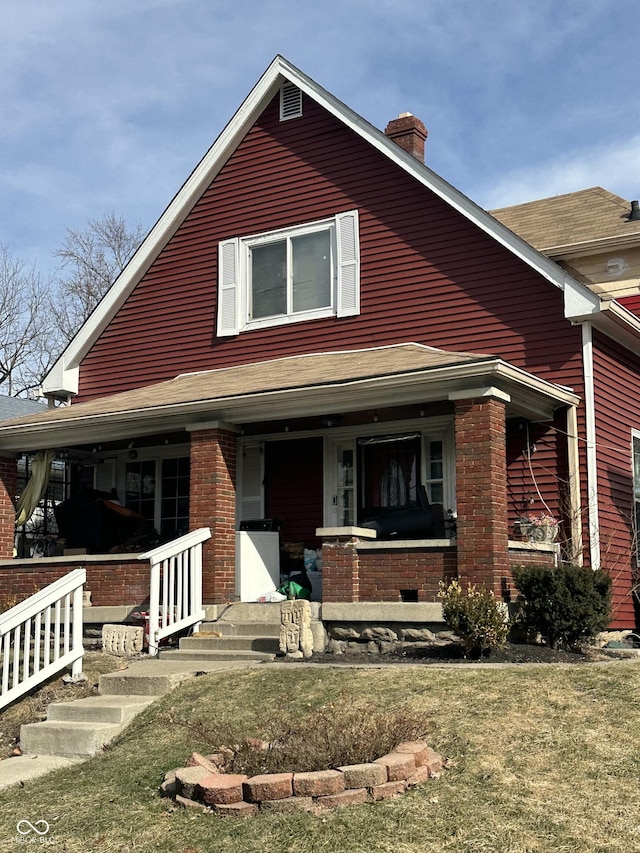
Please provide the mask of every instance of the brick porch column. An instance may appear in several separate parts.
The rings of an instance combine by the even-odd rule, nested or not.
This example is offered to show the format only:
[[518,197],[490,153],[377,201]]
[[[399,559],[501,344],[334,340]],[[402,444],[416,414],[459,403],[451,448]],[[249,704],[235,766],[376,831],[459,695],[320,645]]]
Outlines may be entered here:
[[316,528],[316,535],[322,539],[322,601],[327,602],[358,602],[360,598],[359,556],[357,546],[362,539],[376,539],[375,531],[354,527],[337,527],[333,528]]
[[14,454],[2,454],[0,458],[0,559],[9,559],[13,557],[15,537],[15,500],[17,489],[17,462]]
[[206,527],[211,528],[212,536],[203,546],[203,603],[221,603],[235,599],[235,526],[237,441],[234,426],[227,424],[217,424],[207,428],[191,428],[190,470],[190,530]]
[[486,396],[455,400],[456,479],[458,541],[457,542],[458,572],[463,589],[468,582],[492,588],[497,598],[501,593],[501,577],[509,573],[508,545],[505,401],[498,389],[488,389]]

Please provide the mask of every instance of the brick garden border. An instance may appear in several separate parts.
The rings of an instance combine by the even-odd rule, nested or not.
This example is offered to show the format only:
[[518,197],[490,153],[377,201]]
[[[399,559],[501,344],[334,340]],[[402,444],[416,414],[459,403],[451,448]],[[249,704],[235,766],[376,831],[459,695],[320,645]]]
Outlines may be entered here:
[[197,808],[224,816],[251,817],[262,811],[285,813],[302,811],[319,814],[338,807],[369,802],[377,802],[403,793],[408,788],[439,776],[444,764],[442,757],[422,741],[401,742],[392,752],[369,763],[343,766],[336,769],[307,772],[291,772],[250,776],[220,772],[219,756],[206,757],[194,752],[185,767],[170,771],[165,776],[159,792],[164,796],[173,797],[180,806]]

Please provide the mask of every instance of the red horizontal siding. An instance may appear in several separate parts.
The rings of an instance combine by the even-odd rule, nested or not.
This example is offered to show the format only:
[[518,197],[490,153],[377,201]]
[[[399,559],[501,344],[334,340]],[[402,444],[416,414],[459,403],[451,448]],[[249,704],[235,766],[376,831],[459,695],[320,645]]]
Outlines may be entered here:
[[[167,379],[179,373],[303,353],[415,341],[438,347],[495,354],[552,380],[581,389],[581,377],[575,360],[580,334],[563,319],[561,293],[497,243],[311,101],[306,100],[304,118],[280,123],[275,98],[189,215],[84,360],[80,372],[80,401]],[[319,219],[353,208],[360,211],[361,263],[361,315],[351,318],[330,318],[251,332],[216,340],[217,247],[220,240]]]
[[594,374],[596,406],[596,429],[598,472],[599,517],[602,566],[611,573],[614,583],[614,627],[635,627],[634,605],[631,589],[635,572],[633,484],[631,450],[632,429],[640,429],[640,359],[596,331],[594,335]]

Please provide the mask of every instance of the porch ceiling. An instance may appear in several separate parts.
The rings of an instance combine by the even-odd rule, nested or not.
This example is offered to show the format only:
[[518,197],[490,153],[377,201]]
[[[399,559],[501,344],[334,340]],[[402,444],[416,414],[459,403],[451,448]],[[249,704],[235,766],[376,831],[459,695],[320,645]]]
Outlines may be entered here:
[[183,429],[191,430],[215,420],[238,424],[292,417],[310,416],[485,395],[497,391],[507,402],[509,415],[549,419],[557,406],[576,405],[579,398],[568,389],[547,382],[492,356],[458,352],[449,352],[414,343],[367,349],[297,356],[179,376],[171,380],[133,390],[0,423],[0,449],[19,451],[84,444],[107,438],[111,440]]

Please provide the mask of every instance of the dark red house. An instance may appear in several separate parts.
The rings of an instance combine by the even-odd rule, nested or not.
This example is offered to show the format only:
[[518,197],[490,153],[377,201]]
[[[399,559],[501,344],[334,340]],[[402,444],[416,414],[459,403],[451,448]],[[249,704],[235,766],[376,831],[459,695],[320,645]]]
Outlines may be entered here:
[[[509,597],[513,564],[569,559],[610,569],[615,581],[615,627],[634,627],[635,524],[632,437],[640,424],[640,324],[614,299],[605,299],[433,173],[423,162],[426,129],[418,119],[404,113],[381,133],[281,57],[276,58],[176,196],[118,280],[61,357],[44,384],[46,396],[72,404],[0,425],[3,483],[0,526],[2,557],[12,557],[14,454],[54,448],[70,458],[79,481],[116,492],[120,501],[153,523],[163,539],[208,526],[213,536],[204,546],[204,601],[215,604],[242,597],[243,554],[237,553],[238,529],[278,522],[281,558],[299,560],[302,547],[322,549],[322,601],[436,601],[439,580],[456,575]],[[135,583],[111,586],[97,577],[88,586],[100,604],[133,604],[140,593]],[[554,517],[556,538],[540,524],[531,542],[522,518]],[[0,579],[23,569],[8,559],[0,562]]]

